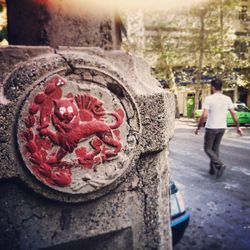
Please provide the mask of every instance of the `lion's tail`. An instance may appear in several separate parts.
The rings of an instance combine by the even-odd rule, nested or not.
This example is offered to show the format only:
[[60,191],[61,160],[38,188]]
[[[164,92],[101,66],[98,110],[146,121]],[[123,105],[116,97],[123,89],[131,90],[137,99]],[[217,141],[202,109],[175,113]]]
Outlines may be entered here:
[[121,109],[116,110],[115,112],[109,113],[108,114],[113,116],[117,119],[116,120],[113,124],[111,124],[108,126],[112,129],[117,129],[123,122],[124,117],[125,115],[123,110]]

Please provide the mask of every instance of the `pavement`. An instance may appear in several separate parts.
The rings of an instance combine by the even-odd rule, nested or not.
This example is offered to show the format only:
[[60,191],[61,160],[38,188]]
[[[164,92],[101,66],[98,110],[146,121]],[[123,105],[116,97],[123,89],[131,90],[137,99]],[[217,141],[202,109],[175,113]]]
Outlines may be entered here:
[[181,241],[173,248],[176,250],[250,250],[250,194],[249,189],[250,179],[250,127],[243,127],[244,135],[240,137],[236,132],[236,127],[228,127],[222,141],[220,155],[227,167],[222,177],[218,179],[208,174],[209,164],[209,160],[203,150],[204,127],[198,136],[193,133],[197,124],[194,119],[182,118],[176,120],[175,125],[175,132],[174,136],[170,142],[170,151],[169,155],[170,167],[170,172],[178,187],[183,194],[191,216],[189,225]]

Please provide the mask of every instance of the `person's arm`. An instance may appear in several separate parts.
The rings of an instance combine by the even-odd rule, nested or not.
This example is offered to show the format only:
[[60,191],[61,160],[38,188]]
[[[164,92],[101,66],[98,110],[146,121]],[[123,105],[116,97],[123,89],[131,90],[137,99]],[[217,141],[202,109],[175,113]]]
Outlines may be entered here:
[[243,132],[241,128],[239,123],[238,118],[234,109],[235,108],[230,108],[229,110],[235,123],[237,127],[237,133],[241,135],[243,135]]
[[206,122],[208,114],[208,109],[203,109],[202,115],[201,116],[197,125],[197,127],[194,133],[197,135],[198,135],[200,129],[205,122]]

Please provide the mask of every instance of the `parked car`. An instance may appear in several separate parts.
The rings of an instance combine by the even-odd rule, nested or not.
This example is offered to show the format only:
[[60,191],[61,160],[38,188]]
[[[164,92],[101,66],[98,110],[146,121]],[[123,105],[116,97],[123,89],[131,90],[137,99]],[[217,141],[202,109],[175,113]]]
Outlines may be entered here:
[[[250,124],[250,109],[243,103],[234,103],[234,107],[236,112],[236,114],[239,120],[239,122],[241,125],[245,125]],[[232,117],[230,112],[228,112],[227,117],[227,126],[234,125],[234,121]],[[202,113],[202,109],[199,109],[194,112],[194,117],[197,121],[199,119]]]
[[[250,110],[245,104],[239,103],[234,103],[234,107],[236,112],[236,114],[239,120],[239,123],[242,125],[250,124]],[[234,121],[230,113],[230,111],[227,116],[227,125],[234,125]]]
[[174,181],[170,179],[170,199],[171,219],[172,239],[173,245],[176,245],[181,239],[189,223],[190,215],[185,206],[184,200],[182,195],[178,189]]

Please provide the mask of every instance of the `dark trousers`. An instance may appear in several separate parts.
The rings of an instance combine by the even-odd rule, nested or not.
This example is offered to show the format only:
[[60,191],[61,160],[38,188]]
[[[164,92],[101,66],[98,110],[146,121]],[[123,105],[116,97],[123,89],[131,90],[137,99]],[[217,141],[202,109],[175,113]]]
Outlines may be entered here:
[[204,150],[210,159],[210,166],[211,168],[216,167],[214,168],[219,168],[223,165],[224,165],[220,159],[219,158],[219,149],[222,138],[225,132],[225,129],[209,129],[207,128],[205,133],[204,146]]

